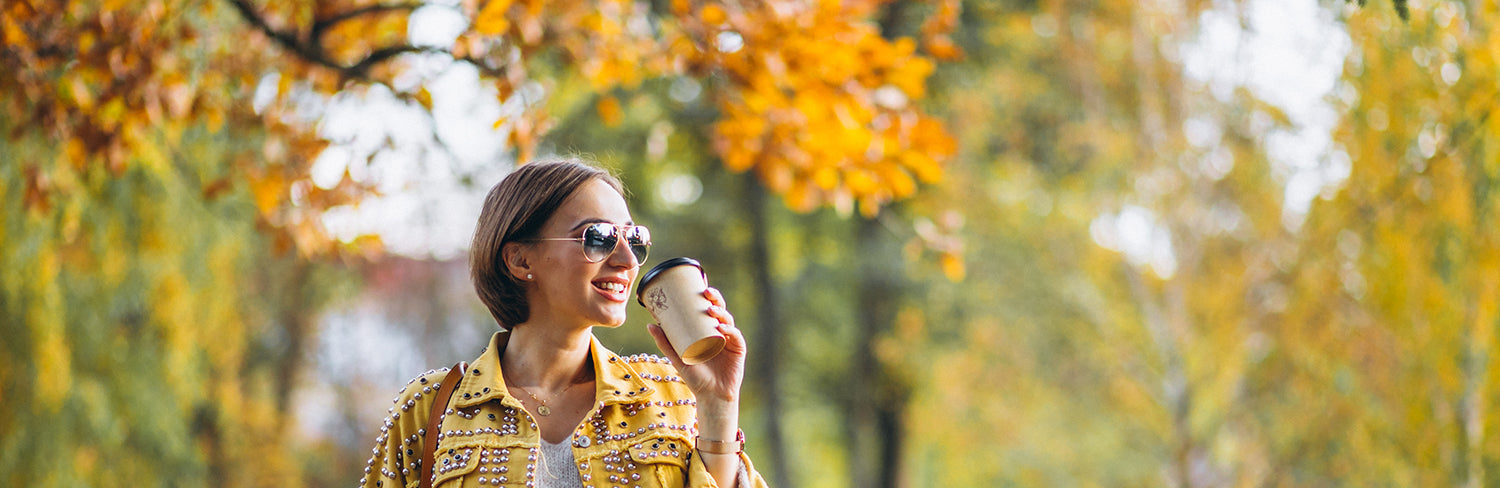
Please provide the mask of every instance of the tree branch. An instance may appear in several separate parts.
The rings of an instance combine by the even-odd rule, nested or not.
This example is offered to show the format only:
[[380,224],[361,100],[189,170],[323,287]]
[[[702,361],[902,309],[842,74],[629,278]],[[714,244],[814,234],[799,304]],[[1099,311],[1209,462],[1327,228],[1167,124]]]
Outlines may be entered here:
[[[248,0],[227,0],[247,23],[299,58],[307,62],[336,71],[348,78],[372,82],[369,73],[374,66],[404,54],[446,54],[452,56],[452,51],[446,48],[403,44],[376,49],[355,63],[344,65],[326,55],[317,43],[318,29],[325,28],[334,24],[364,15],[403,10],[412,10],[422,5],[416,4],[376,5],[343,12],[318,21],[312,32],[312,39],[304,40],[292,31],[278,30],[270,25],[266,18],[260,15]],[[502,69],[486,63],[484,59],[471,56],[460,57],[454,56],[452,60],[473,65],[484,77],[503,78],[507,75]]]
[[413,11],[425,4],[419,3],[409,3],[405,4],[383,4],[371,5],[342,12],[326,18],[318,19],[314,22],[311,33],[314,39],[318,39],[326,29],[342,22],[365,15],[373,15],[396,11]]
[[[378,5],[365,7],[340,13],[318,21],[313,27],[311,39],[301,39],[292,31],[278,30],[270,25],[266,18],[260,15],[248,0],[227,0],[246,22],[298,57],[305,61],[337,71],[348,78],[370,81],[369,72],[375,65],[405,53],[437,53],[452,54],[446,49],[403,44],[376,49],[362,59],[350,65],[344,65],[326,55],[316,40],[320,29],[363,15],[418,8],[421,4]],[[473,64],[485,73],[499,72],[475,60],[466,58],[461,60]]]
[[502,78],[506,76],[505,72],[499,68],[491,66],[486,63],[481,59],[473,57],[455,57],[454,60],[469,64],[474,67],[483,75],[498,78]]
[[363,59],[345,70],[354,73],[364,78],[369,69],[375,65],[400,55],[410,53],[433,53],[450,54],[449,50],[441,48],[407,45],[397,45],[383,48],[373,51]]
[[228,0],[232,6],[236,9],[244,20],[287,50],[291,51],[299,57],[309,62],[344,72],[344,67],[329,59],[321,52],[310,45],[300,41],[294,33],[277,30],[269,24],[265,18],[259,15],[247,0]]

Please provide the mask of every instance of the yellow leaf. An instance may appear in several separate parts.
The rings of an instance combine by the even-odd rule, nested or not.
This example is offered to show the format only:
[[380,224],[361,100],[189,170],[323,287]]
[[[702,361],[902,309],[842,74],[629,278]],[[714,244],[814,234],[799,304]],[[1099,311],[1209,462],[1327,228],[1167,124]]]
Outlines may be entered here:
[[429,90],[424,86],[417,91],[415,98],[422,107],[430,111],[432,110],[432,96]]
[[875,195],[868,195],[859,198],[858,201],[861,215],[866,218],[873,218],[877,217],[882,203],[888,200]]
[[1291,127],[1293,124],[1288,114],[1278,106],[1265,102],[1257,98],[1253,98],[1254,102],[1254,107],[1269,117],[1280,127]]
[[88,155],[86,147],[81,140],[75,138],[71,138],[66,140],[63,144],[64,149],[63,154],[66,161],[77,163],[85,162]]
[[40,303],[27,310],[23,323],[29,326],[36,349],[35,369],[37,376],[35,396],[48,408],[58,408],[65,397],[71,384],[71,351],[64,334],[65,325],[62,311],[64,307],[62,294],[57,282],[61,266],[55,250],[50,247],[42,247],[37,253],[32,264],[32,273],[28,284],[40,299]]
[[862,169],[854,169],[845,172],[845,181],[852,192],[857,196],[863,197],[875,194],[879,188],[877,181],[873,178],[869,172]]
[[915,192],[916,188],[915,182],[907,172],[902,170],[898,166],[891,164],[882,164],[879,169],[879,173],[892,195],[898,198],[909,196]]
[[71,382],[71,353],[62,333],[48,332],[37,343],[36,369],[38,377],[36,382],[38,386],[36,396],[46,407],[57,408],[66,396]]
[[510,29],[510,22],[505,16],[513,0],[489,0],[475,17],[474,30],[481,35],[503,35]]
[[813,180],[817,186],[825,190],[831,190],[837,186],[839,182],[839,177],[838,173],[833,167],[827,166],[822,166],[813,171]]
[[914,57],[909,59],[898,68],[892,71],[888,76],[891,84],[899,88],[913,99],[922,99],[925,95],[925,79],[936,69],[931,61],[921,57]]
[[966,266],[962,259],[951,253],[944,253],[940,258],[940,265],[945,276],[951,281],[958,282],[964,280],[966,273]]
[[940,179],[942,170],[935,160],[921,152],[915,151],[904,151],[900,157],[902,165],[912,170],[922,182],[930,184],[935,183]]
[[128,147],[134,155],[134,158],[142,163],[142,167],[157,172],[165,172],[171,169],[170,158],[166,150],[149,137],[139,131],[126,132],[124,139]]
[[95,99],[87,84],[81,75],[75,74],[67,77],[67,89],[77,107],[83,110],[89,110],[93,108],[95,104]]

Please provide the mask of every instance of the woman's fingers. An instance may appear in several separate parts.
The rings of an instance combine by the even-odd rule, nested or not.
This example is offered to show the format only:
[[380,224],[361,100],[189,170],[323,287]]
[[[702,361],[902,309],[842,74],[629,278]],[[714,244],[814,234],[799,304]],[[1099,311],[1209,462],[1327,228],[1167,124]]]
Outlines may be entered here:
[[746,349],[746,342],[741,331],[731,324],[722,324],[718,327],[718,331],[726,336],[725,350],[731,352],[743,355]]
[[722,324],[732,327],[734,327],[734,320],[732,315],[725,309],[718,306],[712,306],[705,312],[710,316],[716,319]]
[[726,307],[725,301],[721,292],[717,289],[713,287],[708,287],[703,294],[709,300],[711,304],[722,308]]
[[707,311],[708,314],[718,320],[721,324],[725,324],[734,327],[734,318],[728,311],[722,293],[715,288],[710,287],[705,290],[704,295],[709,301],[711,305]]

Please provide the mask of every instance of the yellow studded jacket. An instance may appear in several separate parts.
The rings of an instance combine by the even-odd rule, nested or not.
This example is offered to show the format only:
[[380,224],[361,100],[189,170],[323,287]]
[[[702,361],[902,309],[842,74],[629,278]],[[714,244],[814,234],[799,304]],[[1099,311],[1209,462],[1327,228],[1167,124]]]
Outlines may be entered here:
[[[718,487],[692,446],[696,435],[696,400],[668,360],[654,355],[619,356],[603,347],[595,337],[589,346],[596,374],[596,404],[572,435],[572,452],[584,487]],[[541,436],[536,425],[519,400],[509,394],[500,371],[500,357],[508,339],[508,332],[498,332],[478,358],[472,361],[444,410],[434,458],[434,488],[506,486],[531,488],[537,485]],[[361,486],[379,488],[410,488],[418,486],[426,423],[434,399],[448,369],[428,371],[408,383],[396,397],[365,468]],[[766,488],[765,482],[742,452],[741,457],[751,488]]]

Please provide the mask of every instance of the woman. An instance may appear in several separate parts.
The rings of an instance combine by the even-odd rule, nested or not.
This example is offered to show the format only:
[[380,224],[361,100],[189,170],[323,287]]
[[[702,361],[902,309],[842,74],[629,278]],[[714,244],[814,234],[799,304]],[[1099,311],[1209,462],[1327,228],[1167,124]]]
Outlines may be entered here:
[[[743,435],[738,428],[738,400],[744,372],[745,342],[717,289],[704,292],[727,343],[724,351],[709,362],[687,367],[669,345],[661,329],[653,324],[647,328],[666,358],[644,355],[621,357],[604,348],[591,332],[594,326],[617,327],[625,321],[628,298],[650,244],[649,231],[633,223],[619,181],[609,173],[575,160],[530,163],[519,168],[489,191],[471,249],[471,275],[480,298],[504,330],[495,334],[479,357],[468,364],[439,418],[432,468],[432,487],[513,486],[542,487],[618,486],[665,487],[765,487],[743,451]],[[432,404],[448,371],[431,371],[411,381],[397,397],[366,468],[362,487],[418,487]]]

